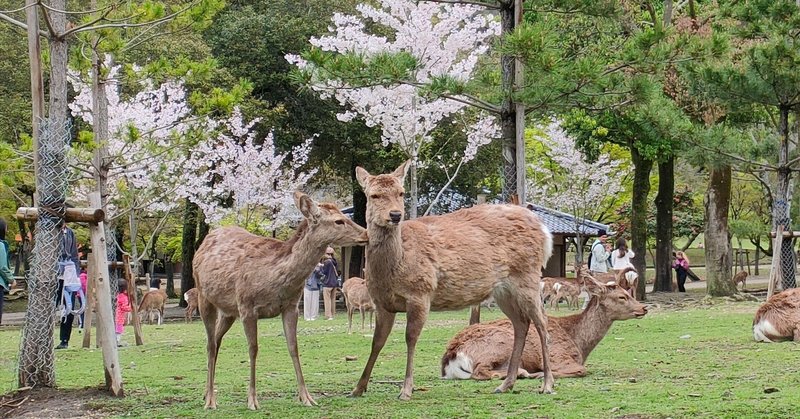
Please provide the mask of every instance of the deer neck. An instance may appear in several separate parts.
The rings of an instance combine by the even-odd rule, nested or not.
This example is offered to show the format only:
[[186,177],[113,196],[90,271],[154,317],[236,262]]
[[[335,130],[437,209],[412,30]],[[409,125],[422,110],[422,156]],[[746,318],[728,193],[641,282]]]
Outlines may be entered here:
[[366,253],[368,263],[369,279],[377,281],[384,279],[390,279],[391,273],[395,270],[396,266],[400,265],[403,257],[402,235],[401,230],[403,224],[402,221],[400,225],[394,228],[389,228],[373,226],[368,226],[368,235],[370,239],[366,247]]
[[607,316],[599,302],[599,298],[593,295],[589,304],[585,310],[579,314],[562,318],[563,320],[562,326],[575,343],[577,347],[582,353],[582,359],[585,360],[591,352],[603,338],[612,324],[612,320]]
[[[303,220],[292,237],[284,243],[290,255],[288,261],[291,266],[314,266],[319,262],[329,244],[316,238],[308,224],[307,220]],[[305,281],[307,272],[303,272],[303,278]]]

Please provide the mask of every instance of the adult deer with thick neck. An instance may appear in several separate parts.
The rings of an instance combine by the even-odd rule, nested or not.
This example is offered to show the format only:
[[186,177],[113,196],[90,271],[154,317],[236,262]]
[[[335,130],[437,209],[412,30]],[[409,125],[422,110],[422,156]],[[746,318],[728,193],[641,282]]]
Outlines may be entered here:
[[215,368],[221,340],[236,319],[241,318],[249,347],[250,365],[250,379],[248,391],[248,406],[252,411],[258,408],[255,386],[255,363],[258,350],[257,319],[282,316],[284,333],[298,383],[298,395],[302,403],[309,406],[316,404],[307,390],[300,367],[297,343],[298,304],[305,282],[329,244],[340,246],[364,245],[367,240],[366,230],[351,221],[332,203],[317,204],[305,194],[294,192],[295,203],[305,218],[298,227],[294,236],[285,242],[252,234],[239,227],[227,227],[216,229],[209,233],[196,253],[193,263],[193,272],[197,287],[200,313],[207,332],[208,374],[205,395],[205,408],[216,409],[216,394],[214,390]]
[[[367,197],[367,227],[370,240],[366,248],[366,263],[367,286],[376,308],[376,323],[370,355],[361,377],[351,395],[360,396],[365,392],[376,360],[392,329],[396,313],[407,312],[406,340],[407,358],[405,378],[399,398],[405,400],[411,399],[413,385],[413,365],[416,343],[430,311],[456,310],[479,304],[491,295],[513,324],[515,336],[509,371],[517,372],[531,320],[539,333],[542,347],[546,347],[548,336],[540,292],[541,270],[552,253],[552,235],[531,211],[519,206],[507,205],[479,205],[449,214],[404,221],[404,180],[409,162],[405,162],[391,174],[371,175],[361,167],[356,168],[356,176]],[[552,393],[554,384],[547,351],[542,351],[543,381],[541,392]],[[518,374],[512,372],[495,391],[504,393],[513,387]]]

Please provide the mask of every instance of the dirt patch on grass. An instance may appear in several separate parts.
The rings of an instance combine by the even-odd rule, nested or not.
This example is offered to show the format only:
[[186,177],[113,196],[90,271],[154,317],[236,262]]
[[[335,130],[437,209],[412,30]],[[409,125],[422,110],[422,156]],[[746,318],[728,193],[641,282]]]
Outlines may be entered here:
[[73,389],[37,388],[28,390],[16,391],[0,396],[0,417],[5,418],[102,418],[109,417],[114,413],[92,407],[96,401],[111,398],[107,391],[96,388]]

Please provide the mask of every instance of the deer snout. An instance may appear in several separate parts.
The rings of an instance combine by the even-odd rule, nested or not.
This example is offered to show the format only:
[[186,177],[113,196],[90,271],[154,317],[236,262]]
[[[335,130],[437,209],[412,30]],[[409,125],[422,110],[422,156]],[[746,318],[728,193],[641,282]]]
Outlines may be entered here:
[[399,211],[390,211],[389,216],[392,223],[397,224],[401,221],[402,213]]
[[635,311],[634,314],[637,317],[641,317],[645,316],[648,312],[646,306],[642,306],[639,310]]

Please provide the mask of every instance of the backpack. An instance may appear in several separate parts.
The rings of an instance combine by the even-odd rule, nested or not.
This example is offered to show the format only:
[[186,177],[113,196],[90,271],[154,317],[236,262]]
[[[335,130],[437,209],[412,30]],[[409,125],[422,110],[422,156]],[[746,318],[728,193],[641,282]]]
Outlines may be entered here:
[[[591,270],[592,263],[593,249],[595,245],[600,244],[599,242],[595,242],[590,249],[589,255],[587,261],[589,271],[590,270]],[[610,254],[606,261],[608,268],[612,268],[611,256]]]

